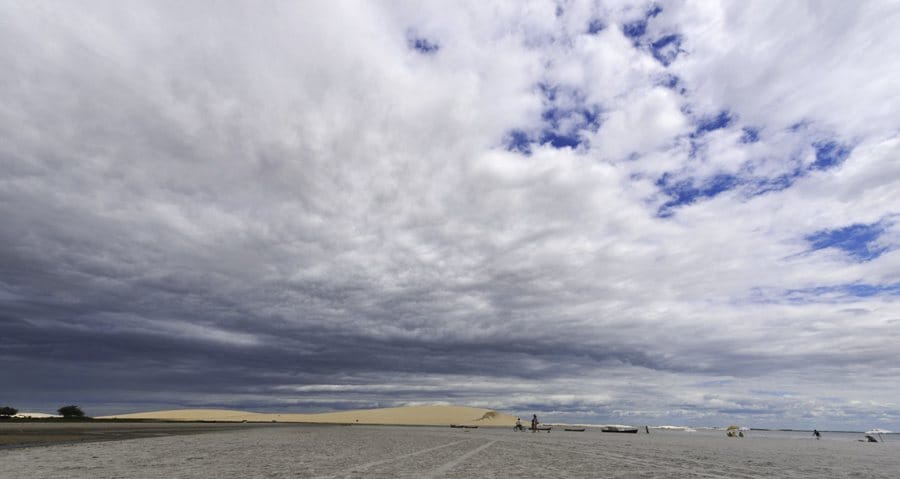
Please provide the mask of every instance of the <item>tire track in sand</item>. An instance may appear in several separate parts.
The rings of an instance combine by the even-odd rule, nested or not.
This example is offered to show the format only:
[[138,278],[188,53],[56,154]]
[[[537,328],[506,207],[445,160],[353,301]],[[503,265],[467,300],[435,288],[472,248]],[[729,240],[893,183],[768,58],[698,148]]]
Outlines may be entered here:
[[469,441],[469,439],[465,439],[417,451],[410,453],[381,460],[367,463],[352,467],[336,473],[318,476],[315,476],[315,479],[329,479],[343,477],[351,474],[363,472],[369,468],[423,454],[462,443]]
[[474,455],[486,449],[498,441],[497,440],[493,440],[466,453],[440,466],[429,473],[422,476],[424,478],[434,478],[445,473],[457,465]]

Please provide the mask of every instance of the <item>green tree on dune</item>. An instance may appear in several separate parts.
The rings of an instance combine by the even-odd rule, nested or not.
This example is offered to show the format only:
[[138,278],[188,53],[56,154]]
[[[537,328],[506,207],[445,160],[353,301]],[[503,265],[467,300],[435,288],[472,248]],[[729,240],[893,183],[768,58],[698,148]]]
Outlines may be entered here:
[[85,418],[85,413],[81,410],[79,406],[75,405],[68,405],[58,409],[58,413],[65,418]]
[[0,407],[0,418],[7,418],[16,415],[18,412],[18,410],[12,407],[8,406],[3,406],[5,407]]

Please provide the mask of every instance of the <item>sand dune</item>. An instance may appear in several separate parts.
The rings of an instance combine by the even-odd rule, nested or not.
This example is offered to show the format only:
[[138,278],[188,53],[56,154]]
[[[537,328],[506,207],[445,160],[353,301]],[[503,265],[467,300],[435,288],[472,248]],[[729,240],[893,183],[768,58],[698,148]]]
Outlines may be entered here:
[[359,410],[314,414],[276,414],[248,412],[233,410],[203,409],[187,409],[145,412],[101,417],[101,419],[147,419],[181,421],[211,421],[290,422],[336,424],[379,424],[402,425],[468,425],[510,427],[515,424],[516,417],[488,409],[458,406],[414,406],[406,407]]

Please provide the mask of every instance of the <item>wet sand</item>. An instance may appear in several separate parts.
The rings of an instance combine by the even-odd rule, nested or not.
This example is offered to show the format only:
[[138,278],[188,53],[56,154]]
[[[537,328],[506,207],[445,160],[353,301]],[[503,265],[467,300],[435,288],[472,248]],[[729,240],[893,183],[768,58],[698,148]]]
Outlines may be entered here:
[[102,441],[110,441],[181,434],[191,434],[232,429],[240,426],[235,424],[142,422],[114,421],[4,421],[0,422],[0,450],[10,448],[57,444]]
[[585,432],[517,433],[507,429],[461,429],[425,427],[274,425],[248,427],[196,434],[0,450],[0,478],[87,478],[104,477],[127,478],[195,478],[218,477],[290,478],[497,477],[548,478],[584,477],[649,478],[677,477],[720,478],[780,477],[784,478],[841,477],[896,478],[900,469],[900,441],[872,444],[856,442],[857,435],[828,434],[819,442],[801,433],[752,433],[745,439],[729,439],[720,431],[702,431],[695,433],[655,431],[650,434],[605,434],[592,429]]

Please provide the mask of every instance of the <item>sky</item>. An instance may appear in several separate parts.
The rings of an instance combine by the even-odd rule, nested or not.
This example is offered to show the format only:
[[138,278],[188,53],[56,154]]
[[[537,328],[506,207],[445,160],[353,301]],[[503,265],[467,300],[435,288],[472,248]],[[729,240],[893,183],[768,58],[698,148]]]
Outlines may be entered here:
[[267,412],[308,412],[423,404],[469,405],[560,422],[845,429],[900,428],[900,55],[900,3],[880,1],[460,2],[113,2],[0,2],[0,362],[3,366],[0,404],[44,413],[74,403],[92,415],[187,407],[215,407]]

